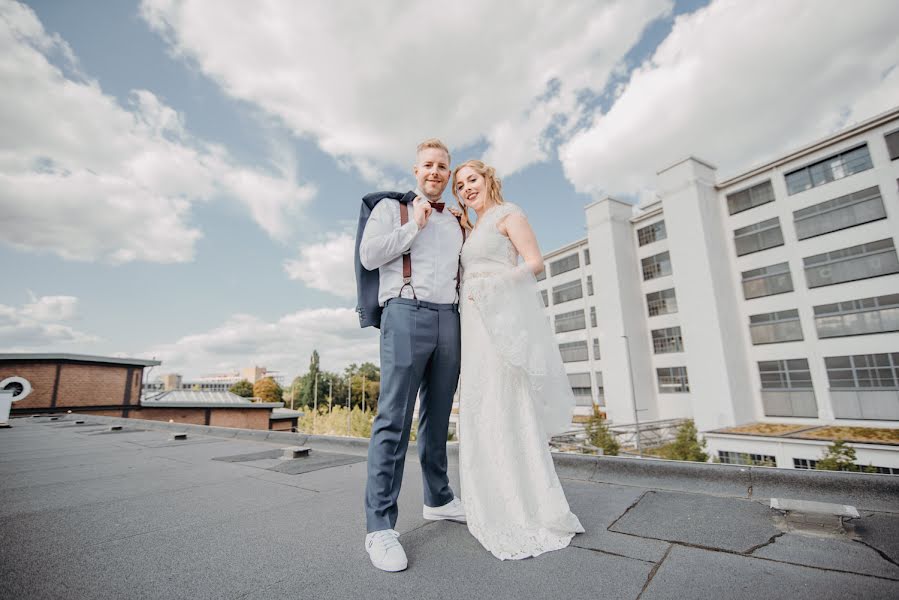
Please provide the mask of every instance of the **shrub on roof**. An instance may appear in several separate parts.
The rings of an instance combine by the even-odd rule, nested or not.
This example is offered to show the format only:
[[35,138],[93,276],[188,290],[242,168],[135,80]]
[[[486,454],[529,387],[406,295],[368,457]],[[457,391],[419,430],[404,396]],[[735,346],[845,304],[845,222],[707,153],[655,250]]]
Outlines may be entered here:
[[660,448],[659,456],[666,459],[702,462],[707,462],[709,458],[708,454],[704,452],[706,445],[706,441],[698,439],[698,432],[693,421],[688,419],[679,427],[674,441]]

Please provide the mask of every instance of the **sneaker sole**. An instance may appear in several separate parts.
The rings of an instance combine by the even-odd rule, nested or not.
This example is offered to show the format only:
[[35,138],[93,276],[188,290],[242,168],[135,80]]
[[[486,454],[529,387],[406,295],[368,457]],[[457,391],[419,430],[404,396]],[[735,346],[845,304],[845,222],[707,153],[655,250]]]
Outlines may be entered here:
[[466,517],[437,516],[430,516],[426,514],[423,514],[423,518],[427,520],[436,521],[443,520],[447,520],[460,523],[467,523]]
[[408,563],[405,565],[399,568],[387,568],[376,565],[373,562],[372,565],[376,568],[385,572],[400,572],[406,570],[408,566]]

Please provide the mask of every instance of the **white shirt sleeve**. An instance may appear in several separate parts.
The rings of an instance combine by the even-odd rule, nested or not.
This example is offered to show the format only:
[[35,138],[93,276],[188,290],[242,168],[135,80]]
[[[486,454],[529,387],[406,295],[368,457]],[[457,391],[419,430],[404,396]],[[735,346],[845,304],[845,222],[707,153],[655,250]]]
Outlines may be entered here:
[[408,223],[397,228],[395,214],[390,205],[393,201],[388,198],[379,202],[375,207],[365,227],[360,245],[360,261],[367,270],[374,270],[406,253],[420,230],[411,215]]

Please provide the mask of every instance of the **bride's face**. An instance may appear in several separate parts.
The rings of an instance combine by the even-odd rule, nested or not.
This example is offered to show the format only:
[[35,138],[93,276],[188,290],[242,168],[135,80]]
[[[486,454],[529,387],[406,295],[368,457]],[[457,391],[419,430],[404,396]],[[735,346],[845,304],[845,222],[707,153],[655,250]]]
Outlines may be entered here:
[[457,196],[461,198],[465,205],[473,209],[476,213],[486,208],[487,197],[486,184],[485,178],[470,167],[463,167],[457,174],[457,179],[455,183]]

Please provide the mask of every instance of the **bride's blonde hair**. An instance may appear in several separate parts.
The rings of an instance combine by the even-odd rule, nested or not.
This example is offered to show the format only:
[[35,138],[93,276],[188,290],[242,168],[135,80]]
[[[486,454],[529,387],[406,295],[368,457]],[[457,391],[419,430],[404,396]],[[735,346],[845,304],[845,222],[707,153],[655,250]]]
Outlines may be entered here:
[[455,197],[462,211],[461,223],[466,229],[471,230],[472,226],[468,217],[468,213],[466,205],[458,193],[456,186],[456,179],[460,170],[466,167],[470,168],[484,178],[488,202],[491,204],[502,204],[504,201],[502,194],[502,181],[496,176],[494,167],[486,165],[482,160],[468,160],[460,165],[454,170],[452,180],[452,192]]

